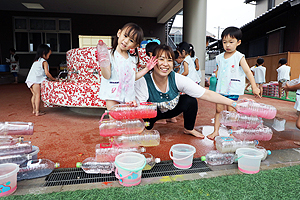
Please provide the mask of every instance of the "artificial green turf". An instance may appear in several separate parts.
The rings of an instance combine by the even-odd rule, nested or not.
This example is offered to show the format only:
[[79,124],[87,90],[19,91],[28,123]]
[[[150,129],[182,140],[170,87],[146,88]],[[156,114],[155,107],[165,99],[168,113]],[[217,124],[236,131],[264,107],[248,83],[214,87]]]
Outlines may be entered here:
[[[72,192],[62,192],[46,194],[38,194],[36,195],[30,194],[22,196],[8,196],[2,200],[15,199],[40,199],[44,200],[51,199],[75,200],[80,199],[106,199],[110,200],[123,199],[145,199],[149,200],[166,199],[232,199],[268,199],[266,200],[275,199],[300,199],[300,165],[293,166],[262,171],[256,174],[243,174],[217,177],[206,179],[199,179],[191,181],[165,182],[165,183],[145,185],[141,186],[102,189],[84,190],[80,190]],[[195,175],[195,178],[200,178],[200,175]]]

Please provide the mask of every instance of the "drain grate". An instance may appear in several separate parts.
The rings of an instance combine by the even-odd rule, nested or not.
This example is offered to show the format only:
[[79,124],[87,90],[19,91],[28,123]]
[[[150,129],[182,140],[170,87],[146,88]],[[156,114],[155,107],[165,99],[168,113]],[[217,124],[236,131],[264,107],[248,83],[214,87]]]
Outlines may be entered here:
[[[114,172],[109,174],[88,174],[84,172],[81,168],[66,168],[62,169],[56,169],[50,174],[46,177],[45,182],[43,186],[47,187],[50,186],[66,185],[79,184],[89,183],[104,182],[116,181],[118,180],[115,176]],[[193,160],[193,164],[191,168],[183,170],[182,169],[178,169],[173,165],[173,161],[163,161],[157,164],[150,170],[146,170],[142,172],[142,178],[146,178],[166,176],[183,174],[187,174],[203,172],[212,171],[204,162],[199,159],[201,158],[196,158]]]

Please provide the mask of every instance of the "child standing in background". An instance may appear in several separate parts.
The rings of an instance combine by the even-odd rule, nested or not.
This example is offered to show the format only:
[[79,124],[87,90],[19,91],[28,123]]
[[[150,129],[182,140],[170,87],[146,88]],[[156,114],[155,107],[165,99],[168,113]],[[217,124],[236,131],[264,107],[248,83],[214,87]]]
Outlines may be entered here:
[[255,67],[251,70],[254,72],[255,83],[256,81],[257,86],[260,90],[260,96],[262,96],[263,90],[263,89],[262,85],[266,82],[265,78],[266,74],[266,67],[263,66],[264,62],[264,59],[262,58],[258,58],[257,61],[257,67]]
[[[223,47],[225,51],[221,54],[216,57],[217,68],[218,72],[217,74],[218,80],[217,85],[216,92],[232,100],[237,101],[240,95],[244,95],[245,81],[245,73],[248,78],[250,82],[252,87],[252,91],[255,96],[260,97],[260,91],[257,87],[252,73],[247,63],[244,55],[235,49],[241,44],[242,33],[240,29],[236,27],[228,27],[223,31],[221,35]],[[209,139],[213,139],[219,135],[219,129],[220,125],[219,116],[222,110],[226,109],[229,111],[235,111],[236,102],[234,102],[232,106],[228,106],[224,109],[224,105],[220,104],[216,104],[216,112],[215,117],[214,132],[207,136]]]
[[45,113],[40,112],[39,107],[40,109],[41,93],[41,83],[46,80],[47,76],[50,80],[54,81],[58,81],[58,79],[52,77],[52,76],[49,71],[49,65],[47,61],[52,53],[50,48],[47,44],[42,44],[37,48],[37,52],[35,57],[35,61],[32,65],[28,74],[27,78],[25,82],[30,89],[32,93],[32,97],[31,100],[33,111],[32,111],[34,115],[39,116],[45,114]]
[[17,84],[18,82],[18,74],[20,67],[19,63],[19,59],[18,55],[15,54],[16,50],[13,48],[11,48],[10,51],[10,58],[5,60],[7,61],[5,62],[9,62],[10,64],[10,71],[13,75],[15,80],[14,83]]
[[153,51],[155,48],[155,47],[159,45],[157,42],[151,42],[147,43],[147,44],[145,48],[146,52],[146,55],[150,57],[151,59],[152,57]]
[[179,73],[192,79],[195,83],[200,84],[201,80],[196,70],[195,64],[190,55],[189,56],[190,50],[190,46],[189,44],[185,42],[181,42],[178,46],[178,48],[177,50],[179,54],[179,56],[184,58],[184,59],[180,67]]
[[[294,108],[298,111],[297,112],[298,117],[296,121],[296,126],[299,130],[300,128],[300,77],[299,75],[299,80],[298,84],[294,85],[292,85],[290,86],[287,82],[286,85],[282,88],[286,91],[296,91],[296,100]],[[300,145],[300,141],[295,141],[294,143],[298,145]]]
[[196,70],[200,79],[200,83],[201,81],[202,75],[199,63],[199,59],[198,58],[195,54],[195,52],[194,48],[192,44],[190,44],[190,53],[189,53],[193,61],[194,61],[195,67]]
[[[282,57],[279,61],[279,68],[277,68],[278,76],[277,78],[279,86],[279,98],[283,97],[282,96],[282,87],[283,83],[284,83],[290,80],[290,69],[292,68],[286,65],[287,63],[287,59],[283,58]],[[286,95],[286,99],[290,99],[288,97],[289,92],[287,91],[285,91]]]
[[[135,94],[134,87],[135,80],[137,80],[143,76],[156,65],[155,57],[152,57],[147,63],[146,67],[138,72],[136,72],[137,66],[139,62],[139,59],[137,47],[140,46],[144,36],[143,31],[139,26],[133,23],[128,23],[118,30],[117,36],[114,40],[112,48],[109,54],[107,47],[103,41],[99,41],[97,48],[97,56],[101,71],[102,76],[101,81],[100,95],[101,99],[106,100],[106,106],[109,111],[112,106],[121,103],[130,102],[134,102],[135,98]],[[136,55],[131,55],[129,52],[130,49],[135,49]]]

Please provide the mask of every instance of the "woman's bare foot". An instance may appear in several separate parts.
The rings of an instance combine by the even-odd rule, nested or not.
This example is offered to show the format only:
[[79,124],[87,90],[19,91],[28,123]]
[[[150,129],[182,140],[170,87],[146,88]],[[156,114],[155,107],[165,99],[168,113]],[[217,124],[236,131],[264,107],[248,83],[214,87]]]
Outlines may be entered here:
[[35,116],[41,116],[47,114],[44,112],[37,112],[36,111]]
[[177,121],[176,117],[174,117],[166,120],[167,122],[176,123]]
[[219,135],[218,133],[214,132],[208,135],[207,136],[208,139],[214,140],[215,137]]
[[162,119],[157,121],[154,123],[166,124],[167,124],[167,123],[166,119]]
[[295,144],[300,146],[300,141],[294,141],[294,145]]
[[201,133],[195,130],[196,129],[190,130],[184,129],[184,131],[183,131],[185,134],[192,135],[198,138],[203,139],[206,137]]

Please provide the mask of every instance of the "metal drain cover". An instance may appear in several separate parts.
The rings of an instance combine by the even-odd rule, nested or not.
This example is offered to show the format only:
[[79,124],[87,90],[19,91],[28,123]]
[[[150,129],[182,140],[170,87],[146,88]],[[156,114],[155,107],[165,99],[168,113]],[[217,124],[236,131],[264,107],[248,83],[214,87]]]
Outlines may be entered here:
[[[114,172],[109,174],[88,174],[84,172],[81,168],[63,168],[61,169],[56,169],[50,174],[46,177],[44,187],[52,186],[67,185],[78,184],[91,183],[102,182],[119,181],[115,176]],[[177,168],[173,166],[173,161],[163,161],[157,164],[150,170],[146,170],[142,172],[142,178],[146,178],[166,176],[176,175],[183,174],[187,174],[203,172],[212,171],[200,158],[195,158],[191,168],[182,170]]]

